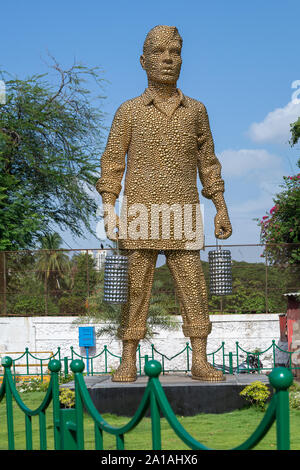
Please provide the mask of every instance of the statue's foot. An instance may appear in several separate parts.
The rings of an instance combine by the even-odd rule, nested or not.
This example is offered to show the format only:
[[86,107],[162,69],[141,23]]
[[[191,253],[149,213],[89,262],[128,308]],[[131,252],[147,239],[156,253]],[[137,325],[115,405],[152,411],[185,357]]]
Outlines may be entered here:
[[197,364],[192,366],[191,371],[192,375],[192,379],[204,381],[215,382],[225,381],[225,377],[223,374],[223,372],[218,370],[214,369],[212,365],[205,361],[199,361]]
[[137,377],[136,356],[136,352],[139,340],[124,340],[123,345],[122,358],[121,363],[117,370],[112,377],[112,381],[117,382],[132,382],[136,381]]
[[112,379],[113,382],[132,382],[136,381],[137,377],[137,369],[135,364],[131,363],[126,362],[126,361],[121,363],[121,364],[115,373],[113,374]]
[[192,348],[193,352],[191,374],[192,372],[192,379],[204,381],[215,382],[225,381],[225,377],[222,371],[216,370],[207,360],[206,348],[207,344],[207,337],[197,337],[191,338]]

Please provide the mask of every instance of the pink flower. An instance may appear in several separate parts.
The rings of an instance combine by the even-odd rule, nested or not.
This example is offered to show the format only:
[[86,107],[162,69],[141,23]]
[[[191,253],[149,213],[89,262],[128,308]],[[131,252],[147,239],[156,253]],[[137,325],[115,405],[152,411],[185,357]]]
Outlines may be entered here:
[[268,218],[268,216],[263,216],[262,220],[263,218],[263,220]]
[[276,206],[273,206],[270,211],[270,215],[271,214],[275,211],[276,211],[277,207],[276,209]]

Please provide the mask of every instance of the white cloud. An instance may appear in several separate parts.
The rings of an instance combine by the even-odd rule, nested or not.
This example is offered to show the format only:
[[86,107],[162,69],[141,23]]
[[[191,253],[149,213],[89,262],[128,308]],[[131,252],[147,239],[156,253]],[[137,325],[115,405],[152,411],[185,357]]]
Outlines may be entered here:
[[292,99],[287,105],[282,108],[278,108],[273,111],[269,112],[262,122],[253,123],[246,134],[255,142],[266,142],[280,144],[287,144],[291,137],[290,132],[290,124],[296,121],[300,115],[300,100]]
[[256,214],[259,218],[260,214],[264,215],[266,211],[270,209],[274,204],[271,196],[264,193],[261,193],[257,198],[249,199],[243,202],[239,202],[231,205],[231,210],[234,215],[239,218],[243,215],[246,217],[252,214]]
[[226,186],[225,197],[229,205],[228,207],[233,227],[233,235],[230,239],[230,243],[259,243],[259,228],[253,219],[264,215],[273,205],[273,198],[278,192],[284,172],[283,167],[284,162],[279,156],[264,149],[227,149],[217,155],[222,165],[222,175],[224,178]]
[[222,174],[226,178],[248,177],[263,178],[267,175],[272,177],[276,175],[282,174],[281,163],[281,159],[276,155],[271,153],[264,149],[241,149],[235,150],[231,148],[220,153],[218,157],[222,165]]

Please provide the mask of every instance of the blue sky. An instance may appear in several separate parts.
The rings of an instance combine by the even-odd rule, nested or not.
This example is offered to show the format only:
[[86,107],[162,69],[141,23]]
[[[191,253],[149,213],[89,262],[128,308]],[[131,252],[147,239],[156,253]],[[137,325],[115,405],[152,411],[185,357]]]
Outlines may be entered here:
[[[142,93],[147,85],[146,76],[139,63],[143,42],[148,31],[157,24],[175,25],[183,38],[183,64],[178,86],[186,95],[202,101],[208,110],[217,155],[222,163],[226,189],[225,195],[233,226],[233,235],[226,243],[235,244],[259,243],[259,230],[253,218],[263,216],[272,206],[272,200],[279,188],[283,176],[295,173],[299,148],[291,148],[288,143],[289,135],[289,123],[295,121],[300,114],[300,104],[291,98],[294,91],[300,100],[299,39],[300,4],[298,0],[230,1],[181,1],[173,0],[144,2],[135,0],[107,2],[88,0],[84,2],[64,0],[47,2],[18,0],[12,3],[6,2],[1,5],[0,58],[1,68],[22,78],[49,71],[50,60],[47,53],[52,54],[63,67],[70,67],[75,60],[89,66],[100,66],[104,71],[103,76],[106,80],[104,110],[107,114],[106,125],[110,126],[115,111],[122,102]],[[214,206],[203,198],[206,245],[215,243],[213,232]],[[97,248],[99,243],[96,237],[87,235],[87,239],[77,239],[63,231],[64,246],[74,248]]]

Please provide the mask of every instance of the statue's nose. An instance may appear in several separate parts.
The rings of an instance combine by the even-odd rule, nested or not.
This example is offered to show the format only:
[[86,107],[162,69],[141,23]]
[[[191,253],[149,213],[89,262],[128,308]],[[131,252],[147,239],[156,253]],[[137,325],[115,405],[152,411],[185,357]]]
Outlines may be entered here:
[[165,53],[163,57],[163,62],[168,63],[172,63],[172,58],[169,53],[168,51],[166,52]]

